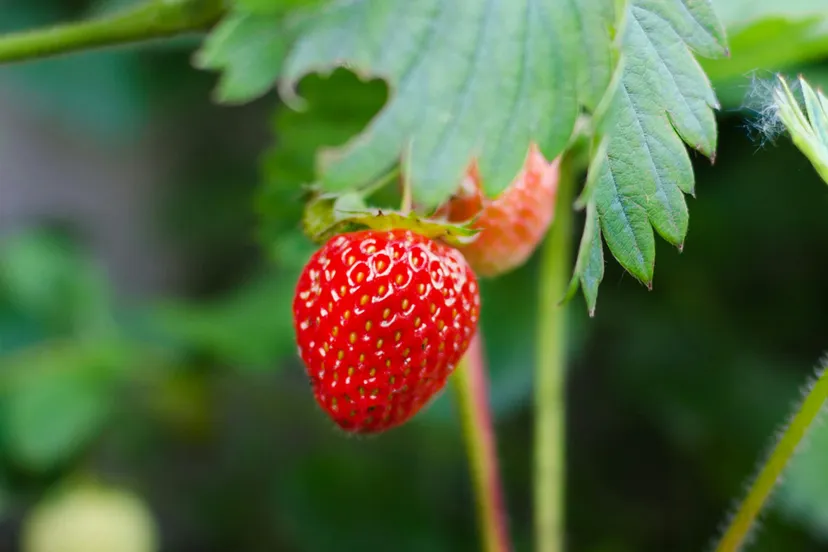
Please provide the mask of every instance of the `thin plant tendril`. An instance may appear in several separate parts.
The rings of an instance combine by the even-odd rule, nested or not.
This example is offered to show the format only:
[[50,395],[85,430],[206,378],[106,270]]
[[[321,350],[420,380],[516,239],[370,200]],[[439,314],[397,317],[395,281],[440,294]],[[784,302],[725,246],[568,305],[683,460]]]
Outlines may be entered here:
[[806,435],[828,398],[828,359],[823,364],[819,377],[811,388],[765,463],[762,469],[751,486],[748,494],[731,520],[727,529],[714,552],[737,552],[741,550],[759,514],[776,485],[785,469],[801,446]]

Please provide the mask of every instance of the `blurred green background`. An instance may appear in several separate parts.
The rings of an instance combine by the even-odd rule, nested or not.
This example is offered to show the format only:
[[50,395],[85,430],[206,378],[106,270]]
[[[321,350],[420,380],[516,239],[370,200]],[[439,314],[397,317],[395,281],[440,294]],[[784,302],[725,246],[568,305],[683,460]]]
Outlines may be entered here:
[[[308,77],[300,87],[311,108],[301,115],[280,106],[274,94],[244,107],[220,108],[210,102],[216,76],[191,69],[192,39],[0,68],[0,551],[21,550],[23,537],[47,517],[31,517],[43,500],[68,496],[57,517],[88,515],[116,532],[118,512],[157,530],[161,551],[470,551],[478,549],[463,443],[448,393],[408,425],[376,438],[346,438],[315,407],[294,348],[289,312],[294,280],[311,248],[298,233],[298,185],[310,179],[315,148],[341,143],[359,129],[383,103],[387,92],[380,82],[363,83],[342,70],[327,79]],[[683,254],[660,242],[654,291],[648,292],[610,261],[594,320],[587,319],[581,299],[570,305],[573,323],[568,415],[567,535],[571,552],[700,552],[715,535],[828,344],[828,188],[785,137],[767,138],[754,118],[773,70],[802,71],[815,83],[828,82],[828,32],[806,9],[762,24],[778,33],[751,27],[737,1],[720,0],[725,21],[731,24],[735,65],[707,64],[722,100],[720,146],[715,166],[695,154],[698,199],[690,199],[691,229]],[[484,286],[483,326],[490,366],[502,469],[513,537],[519,550],[531,550],[531,396],[537,266],[534,260],[518,271]],[[797,459],[751,550],[766,552],[828,550],[828,429],[815,432],[810,448]],[[18,29],[98,13],[124,1],[0,0],[0,30]],[[137,508],[87,490],[101,487],[126,491],[141,501]]]

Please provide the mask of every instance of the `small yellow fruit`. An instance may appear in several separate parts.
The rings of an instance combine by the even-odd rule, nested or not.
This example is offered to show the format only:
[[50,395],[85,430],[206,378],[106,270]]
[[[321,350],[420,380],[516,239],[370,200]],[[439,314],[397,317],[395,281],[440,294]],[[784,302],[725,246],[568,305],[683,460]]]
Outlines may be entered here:
[[159,538],[154,518],[146,505],[140,497],[128,491],[83,483],[64,490],[38,504],[26,519],[23,530],[22,552],[157,552]]

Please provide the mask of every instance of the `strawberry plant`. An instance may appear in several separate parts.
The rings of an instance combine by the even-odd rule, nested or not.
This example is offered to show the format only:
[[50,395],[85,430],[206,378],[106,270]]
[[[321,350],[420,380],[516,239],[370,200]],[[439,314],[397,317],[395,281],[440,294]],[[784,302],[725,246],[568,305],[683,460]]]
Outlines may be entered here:
[[[0,64],[48,75],[49,63],[79,59],[75,74],[94,75],[91,51],[113,47],[141,75],[136,51],[178,53],[209,82],[215,112],[231,119],[269,104],[274,142],[260,158],[260,184],[238,204],[216,191],[212,212],[186,197],[185,223],[195,243],[213,222],[255,218],[256,249],[268,262],[251,281],[216,305],[174,300],[122,308],[104,291],[106,277],[44,235],[12,242],[0,252],[0,306],[36,329],[0,361],[0,437],[11,476],[46,481],[54,470],[94,470],[78,459],[91,450],[130,447],[103,437],[135,392],[146,410],[200,437],[217,431],[215,381],[204,375],[221,366],[290,366],[282,399],[317,417],[286,416],[285,429],[298,437],[316,423],[335,434],[334,450],[343,474],[394,470],[393,485],[373,488],[383,513],[410,521],[408,512],[385,506],[426,488],[431,480],[412,457],[426,449],[412,441],[394,462],[383,462],[372,447],[390,446],[419,424],[434,440],[446,389],[453,389],[450,419],[459,421],[475,506],[479,541],[448,544],[487,551],[631,550],[634,544],[609,540],[585,545],[567,533],[571,502],[567,474],[591,463],[567,455],[567,445],[600,414],[601,388],[570,394],[568,384],[586,364],[582,334],[591,332],[593,349],[615,351],[608,363],[628,366],[603,380],[615,395],[636,387],[633,409],[645,407],[678,450],[708,443],[699,427],[719,426],[737,417],[739,394],[718,399],[724,413],[703,424],[700,404],[723,386],[704,388],[682,362],[704,364],[689,336],[707,329],[690,316],[715,292],[698,284],[706,273],[680,252],[694,248],[688,199],[697,196],[697,176],[721,171],[720,121],[738,107],[764,145],[788,137],[816,174],[828,182],[828,98],[808,81],[825,77],[812,64],[828,55],[828,18],[819,2],[705,0],[137,0],[105,3],[78,20],[0,33]],[[742,550],[761,510],[782,476],[786,515],[803,519],[815,535],[828,531],[828,489],[820,472],[828,441],[812,426],[828,396],[824,368],[717,542],[717,552]],[[298,517],[280,521],[278,531],[302,533],[283,549],[342,550],[362,511],[348,506],[345,477],[317,478],[303,458],[275,487],[297,499],[279,506],[337,519],[339,530],[299,530]],[[29,550],[50,550],[66,519],[104,518],[105,500],[35,511],[26,528]],[[210,163],[227,148],[248,155],[246,119],[216,142],[208,123],[194,115],[192,137],[205,140],[196,152],[203,182],[217,176]],[[499,413],[531,401],[531,415],[513,432],[531,431],[531,468],[514,469],[513,451],[497,444],[513,436],[495,429]],[[353,539],[353,549],[442,549],[374,522]],[[685,277],[673,303],[654,286],[656,250]],[[143,504],[130,502],[138,521],[125,529],[141,550],[158,548],[156,530]],[[205,238],[198,273],[224,263],[243,273],[242,260],[216,261],[225,232],[221,228]],[[635,301],[666,297],[661,318],[642,304],[617,310],[619,281],[636,282]],[[631,507],[588,504],[590,531],[615,517],[647,519]],[[501,474],[514,478],[516,472],[532,474],[510,489],[531,504],[532,537],[513,529],[530,510],[507,499]],[[640,549],[703,549],[704,542],[660,541],[657,527],[647,527]],[[254,450],[268,429],[251,422],[228,432]],[[173,84],[156,95],[194,97],[177,70],[165,72]],[[693,227],[723,243],[737,227],[713,228],[709,214]],[[639,372],[638,358],[655,358],[659,341],[666,343],[658,372]],[[742,217],[774,225],[781,192],[764,202],[771,214]],[[760,370],[740,374],[730,386],[749,394]],[[777,252],[764,265],[793,272],[797,264]],[[260,382],[251,370],[242,404],[250,407]],[[303,490],[342,491],[334,499],[309,502]],[[634,445],[609,440],[620,465]],[[795,456],[807,434],[822,452]],[[793,81],[772,72],[803,69],[809,75]],[[70,531],[64,539],[83,550],[83,532]],[[70,85],[36,87],[69,98]],[[668,337],[679,326],[689,337],[678,345]],[[138,96],[152,96],[152,86],[139,79]],[[759,400],[756,416],[779,411]],[[100,83],[119,78],[104,66]],[[751,202],[740,191],[732,210]],[[685,321],[671,315],[674,307],[690,313]],[[722,324],[711,333],[727,333],[737,324]],[[239,487],[265,493],[257,481]],[[604,300],[617,324],[602,316]],[[255,538],[231,547],[261,546]],[[730,428],[724,440],[745,437]],[[251,496],[252,517],[263,515]]]

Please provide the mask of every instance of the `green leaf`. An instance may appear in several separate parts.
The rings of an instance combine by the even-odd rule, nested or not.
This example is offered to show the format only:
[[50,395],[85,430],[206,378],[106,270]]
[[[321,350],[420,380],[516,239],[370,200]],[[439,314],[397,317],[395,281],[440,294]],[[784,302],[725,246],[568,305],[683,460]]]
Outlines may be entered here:
[[613,0],[570,0],[573,12],[576,16],[580,30],[578,48],[581,59],[577,66],[578,95],[581,104],[594,111],[608,86],[611,78],[613,64],[612,53],[612,32],[616,19]]
[[[593,150],[587,174],[587,179],[582,191],[575,203],[577,209],[586,209],[585,223],[573,274],[563,301],[567,302],[575,296],[579,288],[583,290],[590,316],[594,316],[597,300],[598,289],[604,275],[604,263],[603,244],[597,209],[593,196],[599,175],[603,173],[603,166],[607,161],[608,140],[604,137]],[[608,93],[612,94],[616,84],[620,81],[624,66],[622,62],[617,65]],[[601,117],[598,123],[600,127],[606,126],[607,120],[602,116],[595,114]],[[604,103],[603,97],[600,104]]]
[[565,299],[567,300],[574,296],[580,286],[586,299],[590,316],[594,316],[597,302],[598,290],[604,275],[604,264],[603,245],[597,211],[594,201],[590,201],[586,207],[586,218],[573,276]]
[[723,31],[708,2],[681,0],[631,0],[628,5],[622,32],[621,51],[625,63],[620,84],[610,108],[613,125],[607,136],[607,159],[601,163],[594,196],[604,239],[619,263],[638,279],[650,285],[653,275],[655,256],[653,228],[667,241],[681,247],[687,233],[689,218],[683,193],[694,193],[694,176],[689,157],[682,140],[709,157],[715,156],[717,131],[712,108],[719,107],[715,95],[691,50],[704,55],[724,55],[726,51]]
[[288,36],[281,23],[281,18],[275,15],[234,11],[223,19],[205,40],[201,49],[195,53],[194,63],[199,69],[221,71],[221,75],[215,93],[216,102],[232,104],[239,104],[248,102],[260,97],[269,91],[275,84],[282,67],[283,60],[288,48]]
[[537,141],[549,159],[558,155],[569,140],[577,113],[577,76],[578,22],[568,0],[461,0],[450,2],[439,0],[361,0],[336,3],[310,22],[286,61],[281,89],[284,98],[295,101],[293,88],[304,75],[337,66],[353,68],[357,73],[386,78],[395,94],[363,133],[330,158],[321,175],[326,191],[338,192],[373,181],[399,160],[405,150],[412,152],[403,161],[410,175],[415,203],[428,209],[445,201],[455,189],[473,156],[479,156],[481,176],[487,195],[498,195],[511,181],[523,163],[530,141]]
[[779,84],[774,93],[774,104],[780,119],[789,133],[793,142],[812,164],[822,179],[828,184],[828,98],[820,91],[815,91],[804,78],[799,78],[799,85],[804,98],[805,113],[801,108],[784,78],[779,77]]

